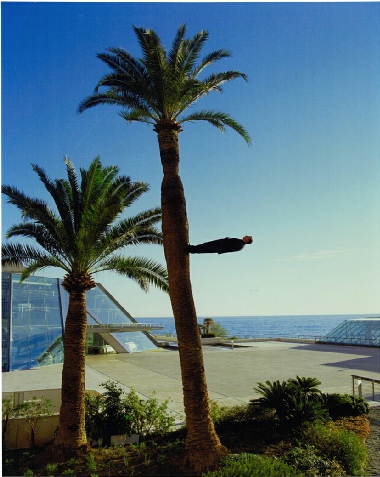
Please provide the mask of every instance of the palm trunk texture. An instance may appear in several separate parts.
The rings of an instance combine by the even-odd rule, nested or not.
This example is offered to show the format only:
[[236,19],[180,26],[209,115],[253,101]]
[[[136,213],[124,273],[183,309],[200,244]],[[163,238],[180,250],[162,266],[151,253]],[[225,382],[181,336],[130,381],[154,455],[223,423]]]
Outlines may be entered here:
[[85,382],[85,353],[86,331],[87,320],[86,313],[86,303],[85,290],[69,291],[69,304],[67,316],[65,324],[64,343],[64,360],[62,374],[62,401],[60,411],[59,428],[54,443],[54,447],[58,451],[69,454],[86,451],[88,447],[85,428],[85,408],[84,404]]
[[161,191],[162,223],[164,250],[169,278],[169,293],[174,316],[179,348],[179,354],[182,380],[187,432],[186,443],[186,464],[200,472],[218,467],[222,458],[229,452],[221,443],[216,433],[210,413],[208,394],[201,344],[190,278],[190,262],[187,246],[189,242],[189,237],[185,198],[183,186],[179,174],[179,147],[178,136],[180,129],[179,125],[173,124],[158,124],[155,129],[158,134],[159,147],[164,176]]

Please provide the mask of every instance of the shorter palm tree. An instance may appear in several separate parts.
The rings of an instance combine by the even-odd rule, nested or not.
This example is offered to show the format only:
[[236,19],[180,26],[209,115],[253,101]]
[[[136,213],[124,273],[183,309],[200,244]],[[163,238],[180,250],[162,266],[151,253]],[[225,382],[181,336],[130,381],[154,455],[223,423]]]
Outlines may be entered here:
[[203,323],[205,330],[205,334],[209,334],[210,332],[210,326],[213,325],[214,325],[214,323],[213,319],[209,318],[205,318],[203,321]]
[[23,222],[13,226],[8,230],[6,238],[20,236],[33,239],[40,247],[21,244],[4,244],[2,251],[2,264],[26,266],[21,275],[23,281],[35,272],[46,267],[57,267],[66,271],[62,285],[69,295],[69,303],[64,335],[64,359],[62,375],[62,403],[60,413],[59,429],[54,442],[55,454],[71,454],[87,449],[84,400],[85,382],[85,343],[87,319],[86,314],[86,291],[96,286],[93,277],[94,273],[112,270],[135,281],[146,292],[151,284],[168,292],[167,272],[164,267],[146,258],[124,256],[117,252],[128,245],[149,244],[162,244],[162,236],[155,226],[161,219],[161,212],[159,208],[150,209],[133,217],[121,219],[120,214],[150,188],[143,182],[131,182],[129,177],[119,175],[118,166],[103,167],[99,158],[95,158],[87,170],[80,169],[80,179],[70,160],[66,159],[67,179],[50,180],[42,168],[36,165],[32,166],[54,201],[57,212],[44,201],[26,196],[15,187],[3,186],[2,191],[8,198],[8,202],[15,205],[21,210]]

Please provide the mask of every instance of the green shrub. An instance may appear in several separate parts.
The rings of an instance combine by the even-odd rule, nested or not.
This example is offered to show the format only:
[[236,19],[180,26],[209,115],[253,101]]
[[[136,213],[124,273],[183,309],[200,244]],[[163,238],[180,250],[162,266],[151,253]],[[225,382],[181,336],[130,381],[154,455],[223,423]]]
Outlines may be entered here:
[[331,394],[322,394],[321,398],[323,406],[326,408],[330,416],[334,421],[340,418],[352,416],[357,416],[363,414],[368,414],[369,410],[369,405],[362,397],[346,394],[333,393]]
[[326,458],[337,461],[345,471],[347,475],[354,476],[362,474],[366,467],[367,459],[367,452],[365,444],[362,439],[353,432],[344,430],[336,426],[332,422],[328,425],[316,422],[303,431],[302,438],[302,442],[315,447],[319,455],[323,455]]
[[292,467],[282,461],[267,457],[251,454],[243,453],[243,454],[227,456],[223,461],[219,470],[202,474],[202,477],[280,477],[288,477],[301,475]]
[[169,398],[160,404],[154,396],[154,392],[145,400],[141,400],[133,388],[127,394],[114,382],[108,381],[102,384],[107,390],[103,395],[92,395],[87,392],[85,397],[86,413],[86,434],[94,439],[98,439],[102,438],[104,444],[109,445],[111,435],[117,435],[137,433],[141,436],[156,434],[162,435],[168,432],[175,421],[174,416],[168,412],[168,408]]
[[133,387],[125,397],[124,402],[124,407],[128,410],[130,425],[134,432],[140,434],[140,436],[146,436],[154,434],[163,435],[167,433],[173,425],[175,421],[174,416],[168,411],[169,398],[160,403],[157,400],[154,396],[155,392],[145,400],[140,399]]
[[225,329],[220,323],[214,322],[214,323],[210,325],[210,330],[209,328],[210,333],[212,333],[216,336],[224,338],[226,338],[228,335],[227,331]]
[[103,418],[102,414],[103,402],[104,399],[102,395],[94,395],[89,393],[85,393],[85,424],[86,432],[87,436],[92,438],[96,440],[103,438]]
[[327,475],[332,477],[345,475],[345,472],[338,462],[334,460],[324,458],[318,455],[317,450],[313,445],[307,445],[304,447],[295,447],[286,454],[283,459],[286,463],[294,467],[304,475],[307,476],[323,476]]
[[288,380],[288,383],[294,388],[296,392],[301,392],[302,394],[311,395],[320,394],[318,387],[322,383],[318,379],[309,377],[305,378],[306,377],[299,377],[297,374],[296,378],[292,378]]
[[359,397],[347,394],[322,394],[318,388],[321,383],[318,379],[301,377],[297,376],[286,381],[267,381],[264,383],[258,383],[258,387],[253,389],[262,395],[261,397],[250,401],[250,405],[274,410],[280,422],[292,428],[302,427],[306,423],[330,418],[334,420],[344,417],[368,414],[369,410],[368,403],[363,399]]
[[258,387],[254,390],[260,393],[262,397],[250,401],[251,406],[257,406],[268,409],[274,409],[280,422],[291,428],[298,428],[308,422],[323,418],[327,416],[326,410],[323,408],[320,397],[320,392],[317,387],[321,383],[315,378],[302,378],[298,376],[296,378],[280,382],[279,380],[272,382],[258,383]]
[[219,406],[218,402],[214,400],[210,400],[209,402],[211,418],[214,423],[216,423],[224,419],[225,410],[227,409],[227,406]]
[[289,383],[283,380],[282,384],[279,380],[272,382],[268,380],[264,383],[258,383],[258,387],[253,389],[262,395],[262,397],[250,401],[251,405],[258,405],[265,408],[274,409],[280,421],[284,421],[287,419],[288,411],[288,402],[291,395],[291,388]]
[[249,404],[244,404],[232,406],[219,406],[217,401],[210,400],[210,405],[211,417],[214,423],[225,422],[235,423],[238,422],[245,422],[250,421],[254,419],[266,419],[272,416],[272,412],[265,409],[262,409],[259,407],[250,406]]
[[93,395],[86,393],[85,397],[86,415],[85,413],[86,427],[86,431],[88,436],[94,439],[103,439],[104,445],[109,445],[111,440],[111,435],[131,434],[131,427],[129,421],[126,417],[129,413],[121,398],[124,392],[116,383],[109,381],[101,384],[106,390],[102,395]]

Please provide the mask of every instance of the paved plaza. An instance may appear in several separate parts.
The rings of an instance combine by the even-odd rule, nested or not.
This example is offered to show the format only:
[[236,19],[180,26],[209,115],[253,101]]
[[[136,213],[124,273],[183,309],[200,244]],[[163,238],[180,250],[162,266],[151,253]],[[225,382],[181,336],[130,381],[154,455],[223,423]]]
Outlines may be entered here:
[[[206,374],[210,399],[217,401],[221,405],[232,405],[244,403],[257,396],[253,388],[260,382],[279,380],[281,381],[298,375],[304,377],[315,377],[321,381],[320,389],[325,392],[352,393],[352,374],[380,380],[380,348],[372,348],[277,341],[245,342],[243,347],[225,348],[207,346],[203,347]],[[86,357],[86,389],[104,391],[100,384],[108,380],[117,381],[127,391],[132,387],[143,396],[149,396],[154,390],[159,401],[170,398],[170,408],[180,420],[183,413],[183,402],[178,350],[159,349],[140,353],[96,355]],[[31,370],[2,373],[3,392],[15,392],[61,388],[61,365],[53,365]]]

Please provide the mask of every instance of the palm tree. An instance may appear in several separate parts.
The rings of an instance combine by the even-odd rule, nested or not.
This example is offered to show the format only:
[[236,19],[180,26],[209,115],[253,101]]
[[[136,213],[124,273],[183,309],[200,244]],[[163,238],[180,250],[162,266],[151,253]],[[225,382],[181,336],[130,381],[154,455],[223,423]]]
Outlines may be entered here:
[[205,328],[205,334],[209,334],[210,330],[210,326],[213,325],[214,325],[214,323],[213,319],[209,318],[205,318],[203,321],[203,324]]
[[21,275],[22,281],[38,270],[48,267],[57,267],[66,271],[62,285],[69,295],[69,303],[64,335],[64,359],[62,375],[62,402],[60,413],[59,429],[54,442],[54,451],[58,454],[86,451],[85,414],[84,402],[85,380],[86,292],[96,286],[92,274],[102,271],[112,270],[135,281],[146,292],[150,284],[167,291],[168,286],[166,270],[160,265],[146,258],[138,257],[125,257],[117,252],[129,245],[162,243],[162,236],[154,225],[161,220],[160,208],[151,209],[129,218],[120,218],[121,213],[150,188],[143,182],[132,183],[129,177],[117,175],[119,171],[117,166],[103,167],[99,158],[95,158],[87,170],[80,169],[80,180],[71,162],[65,158],[68,179],[50,180],[42,168],[36,165],[32,166],[54,201],[57,213],[44,201],[29,197],[13,186],[3,186],[2,191],[8,198],[8,202],[17,206],[21,211],[24,221],[11,227],[5,238],[19,236],[33,239],[40,247],[21,244],[4,244],[2,251],[2,263],[11,265],[22,264],[26,266]]
[[212,52],[199,61],[200,52],[208,37],[207,31],[201,31],[192,38],[185,39],[186,29],[182,24],[177,32],[170,51],[167,52],[156,32],[150,29],[133,27],[142,51],[142,58],[135,58],[123,48],[109,48],[108,52],[96,55],[109,66],[112,71],[99,81],[93,94],[82,101],[78,109],[80,113],[92,107],[102,104],[116,105],[122,108],[120,116],[128,122],[141,122],[151,124],[157,134],[163,173],[161,192],[162,224],[164,250],[169,276],[169,293],[178,337],[187,431],[186,448],[186,463],[198,471],[203,471],[217,466],[220,460],[228,451],[221,445],[211,420],[202,353],[190,278],[190,266],[188,250],[189,234],[184,189],[179,174],[179,135],[185,122],[206,121],[223,132],[228,125],[250,143],[249,135],[243,127],[227,114],[211,110],[202,110],[184,114],[199,99],[212,91],[221,92],[223,83],[238,78],[246,79],[246,75],[233,70],[220,73],[213,73],[201,80],[200,76],[204,69],[219,60],[230,56],[229,52],[222,49]]

